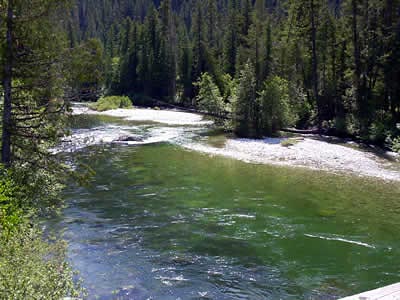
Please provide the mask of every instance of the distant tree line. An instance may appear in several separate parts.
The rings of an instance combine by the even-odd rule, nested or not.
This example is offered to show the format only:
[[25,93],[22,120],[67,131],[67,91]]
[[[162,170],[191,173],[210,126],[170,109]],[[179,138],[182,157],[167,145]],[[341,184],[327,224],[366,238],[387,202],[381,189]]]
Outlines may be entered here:
[[[197,0],[179,1],[165,0],[161,2],[119,0],[107,1],[79,0],[72,10],[67,29],[71,47],[77,48],[88,47],[102,57],[101,64],[102,73],[92,82],[88,81],[83,83],[113,95],[127,95],[138,100],[154,98],[231,116],[242,125],[233,126],[244,136],[256,136],[275,131],[285,125],[293,125],[299,128],[326,128],[337,134],[352,134],[381,143],[389,141],[399,134],[400,110],[400,0],[291,0],[283,1],[261,0]],[[212,88],[211,93],[215,99],[207,98],[203,89],[208,83]]]

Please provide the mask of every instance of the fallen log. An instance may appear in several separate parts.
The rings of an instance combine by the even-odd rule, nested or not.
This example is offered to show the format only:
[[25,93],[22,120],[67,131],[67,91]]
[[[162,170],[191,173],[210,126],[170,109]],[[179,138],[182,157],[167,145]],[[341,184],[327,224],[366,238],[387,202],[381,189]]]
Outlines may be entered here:
[[284,132],[294,133],[303,134],[323,134],[324,132],[322,130],[318,129],[303,129],[289,128],[285,128],[281,130]]

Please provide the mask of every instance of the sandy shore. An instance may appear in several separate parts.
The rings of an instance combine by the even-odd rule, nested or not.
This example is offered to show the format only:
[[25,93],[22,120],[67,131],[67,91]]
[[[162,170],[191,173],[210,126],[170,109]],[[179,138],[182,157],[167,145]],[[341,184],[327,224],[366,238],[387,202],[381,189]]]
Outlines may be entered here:
[[158,110],[141,108],[127,109],[118,109],[99,112],[89,109],[87,105],[75,105],[73,108],[73,114],[88,114],[103,115],[123,118],[124,120],[131,121],[146,121],[153,122],[170,125],[207,125],[212,124],[212,121],[204,120],[202,116],[198,114],[185,112],[174,110]]
[[[366,151],[341,143],[333,143],[316,136],[306,136],[293,145],[287,147],[280,145],[283,139],[275,138],[268,138],[260,140],[246,139],[227,139],[224,145],[220,147],[215,147],[206,142],[197,142],[191,138],[184,141],[177,140],[177,136],[185,135],[185,131],[188,127],[210,125],[210,121],[204,120],[202,116],[197,114],[171,110],[157,110],[137,108],[133,109],[120,109],[103,112],[98,112],[91,110],[85,105],[74,105],[74,114],[93,114],[113,116],[132,121],[148,121],[160,124],[154,126],[152,135],[143,143],[156,142],[168,142],[180,144],[184,148],[212,155],[220,155],[252,163],[268,164],[301,167],[327,171],[335,173],[349,173],[359,176],[364,176],[380,178],[385,180],[400,181],[400,158],[398,154],[390,153],[383,153],[386,155],[379,155],[371,151]],[[101,137],[100,130],[98,133],[92,132],[91,134],[102,138],[103,142],[109,142],[118,139],[120,135],[128,134],[125,130],[119,132],[115,127],[113,131],[107,130],[105,138]],[[84,134],[78,138],[85,138]],[[143,142],[135,142],[134,144],[140,144]],[[167,126],[176,126],[174,128]]]

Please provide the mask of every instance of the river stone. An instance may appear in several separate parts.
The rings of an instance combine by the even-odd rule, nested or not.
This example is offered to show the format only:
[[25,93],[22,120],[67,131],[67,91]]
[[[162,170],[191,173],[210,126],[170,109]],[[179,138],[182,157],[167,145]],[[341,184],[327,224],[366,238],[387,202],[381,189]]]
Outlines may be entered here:
[[139,136],[129,135],[124,135],[126,136],[121,136],[116,139],[115,142],[142,142],[143,140],[143,138]]

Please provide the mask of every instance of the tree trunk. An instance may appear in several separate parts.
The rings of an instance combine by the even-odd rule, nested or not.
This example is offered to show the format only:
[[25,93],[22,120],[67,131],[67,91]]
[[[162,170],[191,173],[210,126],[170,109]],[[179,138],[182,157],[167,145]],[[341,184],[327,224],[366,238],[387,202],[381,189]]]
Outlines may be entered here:
[[11,123],[12,101],[12,75],[13,56],[12,52],[13,40],[13,0],[9,0],[8,3],[7,15],[6,24],[7,29],[6,34],[5,57],[4,62],[4,72],[3,83],[4,97],[3,118],[2,123],[3,127],[2,138],[1,161],[6,167],[9,167],[11,163]]

